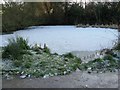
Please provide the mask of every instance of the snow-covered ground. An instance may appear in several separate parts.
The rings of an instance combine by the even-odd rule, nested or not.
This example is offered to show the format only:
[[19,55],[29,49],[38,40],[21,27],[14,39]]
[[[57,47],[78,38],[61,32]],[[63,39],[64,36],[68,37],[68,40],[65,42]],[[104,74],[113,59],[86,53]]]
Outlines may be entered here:
[[45,42],[51,50],[52,52],[56,52],[60,54],[73,51],[90,51],[99,50],[105,48],[110,48],[112,47],[114,42],[117,38],[116,35],[118,35],[118,34],[117,30],[113,29],[97,28],[91,28],[93,27],[85,28],[77,28],[74,26],[36,26],[38,27],[33,26],[26,30],[21,30],[17,31],[12,34],[0,35],[0,46],[7,45],[7,39],[13,37],[18,36],[22,36],[24,38],[28,38],[29,42],[29,44],[33,45],[33,44],[37,43],[38,44],[42,44],[42,46]]

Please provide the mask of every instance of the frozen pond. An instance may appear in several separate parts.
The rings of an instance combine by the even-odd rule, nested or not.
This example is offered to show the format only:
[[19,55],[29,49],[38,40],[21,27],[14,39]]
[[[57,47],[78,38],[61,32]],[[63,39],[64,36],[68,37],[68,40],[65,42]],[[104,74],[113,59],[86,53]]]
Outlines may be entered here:
[[[60,54],[72,51],[90,51],[99,50],[105,48],[110,48],[112,47],[114,42],[117,38],[116,35],[118,35],[118,34],[117,30],[113,29],[97,28],[90,28],[92,27],[86,28],[77,28],[74,26],[39,26],[35,27],[32,27],[26,30],[23,30],[17,31],[12,34],[0,35],[0,46],[7,45],[7,39],[13,37],[18,36],[22,36],[24,38],[28,38],[29,42],[29,44],[33,44],[32,45],[36,43],[38,44],[42,44],[42,46],[45,42],[51,50],[52,52],[56,52]],[[1,40],[2,38],[2,42]]]

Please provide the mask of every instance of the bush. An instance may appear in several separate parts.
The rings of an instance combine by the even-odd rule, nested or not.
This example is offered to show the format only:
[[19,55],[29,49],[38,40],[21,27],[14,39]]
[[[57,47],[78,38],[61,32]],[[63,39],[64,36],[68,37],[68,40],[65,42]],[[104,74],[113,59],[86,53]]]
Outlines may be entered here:
[[49,48],[48,47],[44,47],[44,50],[42,50],[46,53],[50,54],[51,53]]
[[120,43],[119,43],[115,45],[114,49],[116,50],[120,50]]
[[113,60],[113,56],[111,55],[106,55],[106,57],[105,55],[103,59],[106,60]]
[[22,61],[18,60],[14,60],[14,66],[19,67],[22,65]]
[[91,63],[97,62],[101,62],[104,61],[100,58],[96,58],[95,60],[91,61]]
[[5,58],[9,58],[13,60],[17,59],[21,59],[22,58],[21,55],[27,52],[25,51],[31,48],[29,47],[28,42],[27,40],[22,38],[23,37],[17,37],[14,39],[15,38],[8,39],[8,45],[4,47],[3,46],[3,50],[2,57]]
[[21,57],[23,57],[22,59],[23,63],[22,61],[21,65],[24,69],[25,68],[30,68],[32,64],[34,59],[33,60],[33,56],[26,54]]
[[30,68],[32,64],[31,62],[26,62],[28,63],[25,63],[24,67],[26,68]]
[[62,55],[67,58],[74,58],[75,57],[72,53],[69,53]]

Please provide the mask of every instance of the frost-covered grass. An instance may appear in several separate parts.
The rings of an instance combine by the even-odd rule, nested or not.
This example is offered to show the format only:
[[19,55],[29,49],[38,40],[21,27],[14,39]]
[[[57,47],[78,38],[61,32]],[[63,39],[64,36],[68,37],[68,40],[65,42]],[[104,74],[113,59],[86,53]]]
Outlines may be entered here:
[[[28,45],[26,40],[25,40],[21,37],[15,39],[11,39],[9,40],[9,44],[3,48],[3,56],[4,54],[3,61],[3,74],[7,73],[10,74],[14,75],[19,74],[25,75],[27,77],[28,75],[38,77],[45,77],[59,75],[65,75],[70,73],[78,68],[81,63],[81,59],[76,57],[77,56],[72,55],[71,53],[62,55],[55,54],[51,54],[50,49],[48,47],[44,46],[44,48],[39,47],[36,45],[30,48],[30,46]],[[16,46],[18,50],[16,51],[15,52]]]
[[87,63],[84,63],[80,65],[79,69],[82,70],[88,70],[89,73],[92,73],[92,71],[102,72],[111,71],[109,72],[114,72],[118,71],[119,67],[120,69],[119,62],[119,58],[117,54],[112,51],[111,52],[107,52],[104,56],[103,58],[99,58],[92,60]]
[[[104,72],[109,70],[110,71],[115,71],[120,68],[119,67],[118,63],[119,59],[118,57],[113,51],[109,52],[107,52],[111,50],[107,49],[106,53],[105,51],[105,56],[102,58],[98,58],[94,60],[90,61],[87,63],[82,63],[81,59],[75,56],[71,53],[67,53],[62,55],[60,55],[56,53],[52,54],[49,49],[45,44],[43,49],[41,46],[36,45],[32,47],[31,47],[28,45],[26,40],[21,37],[15,39],[11,39],[8,45],[3,48],[3,52],[4,56],[7,55],[5,56],[7,57],[3,57],[3,66],[2,71],[3,76],[14,75],[20,75],[21,78],[30,77],[41,77],[46,78],[51,76],[64,75],[69,74],[76,70],[76,69],[85,70],[90,70],[87,72],[91,73],[91,71],[104,71]],[[20,50],[20,53],[16,55],[20,58],[16,58],[16,56],[15,52],[14,52],[16,48],[15,49],[16,44]],[[15,47],[14,45],[15,43]],[[21,52],[22,50],[22,54]],[[17,51],[16,53],[18,53]],[[12,48],[9,48],[10,47]]]
[[[44,77],[45,75],[49,76],[64,75],[68,74],[74,71],[78,68],[81,63],[81,60],[79,58],[75,57],[75,56],[71,58],[58,55],[51,55],[47,53],[43,52],[40,53],[42,54],[39,54],[35,51],[31,50],[29,51],[33,54],[31,55],[25,54],[22,56],[22,60],[19,61],[19,60],[14,61],[14,62],[10,60],[9,61],[13,62],[12,67],[4,67],[3,71],[6,70],[11,71],[9,70],[14,70],[10,72],[13,74],[12,72],[15,72],[13,73],[15,74],[19,73],[20,74],[22,73],[24,75],[29,75],[37,77]],[[16,72],[13,71],[15,71],[16,68]]]

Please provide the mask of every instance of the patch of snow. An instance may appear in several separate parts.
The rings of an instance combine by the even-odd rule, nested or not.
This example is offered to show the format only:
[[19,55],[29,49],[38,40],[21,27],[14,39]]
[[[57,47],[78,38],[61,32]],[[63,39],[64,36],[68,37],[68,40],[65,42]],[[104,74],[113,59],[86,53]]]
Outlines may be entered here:
[[19,77],[22,79],[26,78],[26,75],[23,75]]

